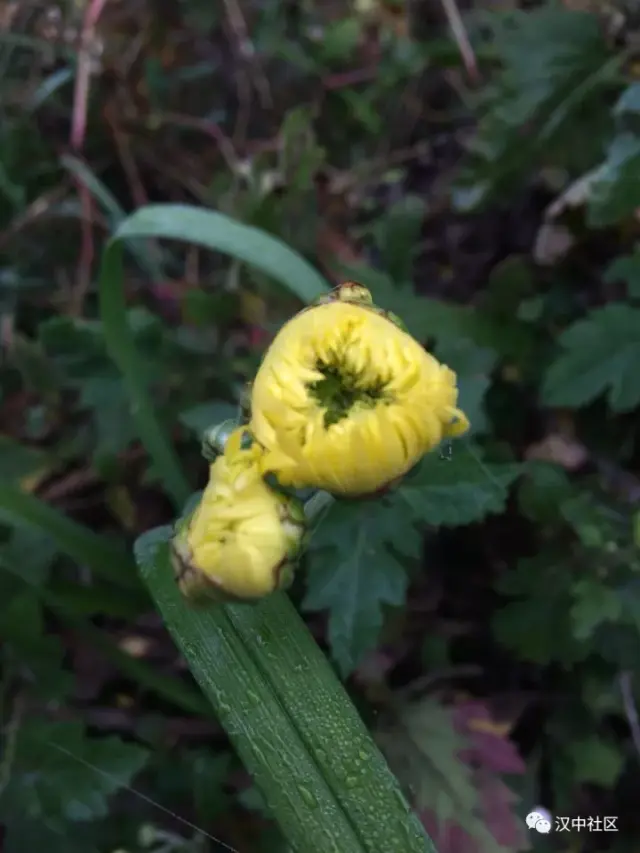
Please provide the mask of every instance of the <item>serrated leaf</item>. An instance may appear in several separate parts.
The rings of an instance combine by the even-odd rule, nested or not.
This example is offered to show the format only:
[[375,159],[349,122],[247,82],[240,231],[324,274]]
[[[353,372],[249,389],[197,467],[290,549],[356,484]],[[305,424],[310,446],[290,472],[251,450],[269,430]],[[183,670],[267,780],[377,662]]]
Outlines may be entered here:
[[395,511],[385,500],[377,503],[334,502],[312,539],[309,554],[308,588],[303,607],[312,611],[329,609],[328,635],[333,655],[343,675],[348,674],[375,645],[383,622],[383,604],[399,606],[404,603],[407,579],[403,565],[390,548],[391,544],[405,555],[415,557],[419,554],[421,539],[405,513]]
[[[511,725],[507,722],[497,722],[492,716],[488,707],[477,699],[459,703],[453,711],[454,724],[468,741],[468,747],[463,751],[464,761],[474,767],[473,779],[481,803],[480,810],[486,826],[498,843],[510,850],[528,850],[526,826],[516,813],[516,806],[520,798],[502,781],[499,774],[523,775],[526,771],[526,765],[509,736]],[[464,847],[470,853],[482,846],[471,842]]]
[[80,724],[30,720],[20,726],[10,782],[5,793],[8,803],[4,806],[11,812],[20,812],[34,822],[42,822],[53,829],[61,829],[66,821],[88,821],[108,816],[108,797],[131,782],[147,761],[148,751],[137,745],[124,743],[116,737],[89,740]]
[[610,406],[616,412],[630,411],[640,403],[640,374],[637,368],[640,358],[640,310],[621,303],[614,303],[593,311],[586,318],[573,324],[559,337],[563,351],[548,369],[542,392],[544,404],[551,406],[577,407],[587,404],[606,392]]
[[[455,729],[449,711],[431,699],[423,699],[402,707],[397,722],[378,727],[375,735],[393,771],[412,794],[413,805],[421,815],[439,850],[443,849],[439,830],[446,830],[452,822],[480,840],[491,849],[495,846],[479,814],[480,801],[473,779],[472,769],[458,756],[467,746],[467,740]],[[435,818],[433,823],[425,822],[425,812],[432,812]]]
[[444,458],[437,452],[430,453],[405,480],[392,497],[394,504],[406,504],[410,509],[414,520],[434,526],[461,526],[482,520],[487,515],[504,511],[509,487],[522,471],[520,464],[502,464],[486,463],[482,460],[478,450],[471,445],[458,442],[453,447],[451,458]]
[[491,46],[502,63],[502,71],[491,86],[486,88],[480,104],[484,107],[469,163],[462,175],[455,196],[458,209],[469,211],[488,201],[495,194],[510,193],[551,150],[554,164],[569,165],[574,169],[587,168],[599,153],[601,142],[609,128],[609,115],[601,108],[601,99],[613,82],[619,63],[608,47],[595,16],[554,6],[545,5],[534,10],[511,10],[486,16],[485,22],[493,31]]
[[460,814],[473,814],[478,803],[476,792],[471,779],[471,769],[459,759],[458,755],[467,745],[465,738],[456,731],[449,711],[432,699],[423,699],[402,707],[397,725],[377,728],[376,736],[392,768],[413,793],[415,806],[420,809],[436,806],[439,819],[445,821]]

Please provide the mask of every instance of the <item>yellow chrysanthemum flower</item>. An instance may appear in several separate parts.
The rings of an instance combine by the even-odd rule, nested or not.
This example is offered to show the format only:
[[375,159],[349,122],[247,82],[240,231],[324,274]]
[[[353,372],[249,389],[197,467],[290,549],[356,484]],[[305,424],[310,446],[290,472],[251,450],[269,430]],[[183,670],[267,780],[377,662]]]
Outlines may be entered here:
[[259,445],[251,440],[248,430],[242,426],[230,435],[223,453],[211,466],[209,482],[195,511],[182,525],[172,543],[173,566],[182,592],[190,598],[211,597],[220,600],[238,600],[257,599],[289,584],[293,575],[293,566],[304,535],[304,515],[301,503],[271,489],[262,478],[259,461],[263,452]]
[[456,373],[440,363],[395,322],[355,291],[355,285],[349,282],[347,295],[302,311],[282,328],[267,352],[253,384],[251,407],[251,430],[266,452],[261,464],[266,472],[273,472],[283,486],[322,488],[336,495],[356,497],[375,493],[408,472],[424,454],[438,445],[442,439],[459,436],[469,428],[468,418],[457,407]]

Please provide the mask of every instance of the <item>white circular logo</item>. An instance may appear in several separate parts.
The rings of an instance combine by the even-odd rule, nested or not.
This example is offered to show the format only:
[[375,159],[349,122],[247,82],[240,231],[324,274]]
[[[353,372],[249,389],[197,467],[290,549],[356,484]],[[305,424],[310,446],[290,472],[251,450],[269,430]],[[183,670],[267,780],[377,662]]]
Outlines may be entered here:
[[551,816],[547,810],[540,808],[529,813],[526,817],[526,823],[528,828],[542,834],[548,834],[551,830],[552,824],[552,820]]

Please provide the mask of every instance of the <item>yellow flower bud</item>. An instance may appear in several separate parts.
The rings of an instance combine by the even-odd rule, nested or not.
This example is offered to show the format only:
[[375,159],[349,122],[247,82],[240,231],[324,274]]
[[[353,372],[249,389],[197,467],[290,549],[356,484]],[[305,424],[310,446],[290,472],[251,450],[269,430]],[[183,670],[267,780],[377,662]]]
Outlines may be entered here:
[[263,359],[252,389],[251,430],[266,452],[260,463],[263,471],[275,474],[282,486],[321,488],[335,495],[356,497],[375,493],[407,473],[423,456],[443,440],[464,434],[470,423],[457,405],[456,374],[432,356],[391,318],[374,307],[351,282],[344,295],[300,312],[281,329]]
[[293,569],[304,535],[304,512],[300,502],[274,490],[263,481],[259,464],[263,452],[244,426],[230,434],[222,455],[211,465],[209,482],[195,511],[180,527],[172,543],[172,562],[181,591],[187,596],[195,599],[204,597],[227,601],[258,599],[276,590],[287,587],[293,578]]

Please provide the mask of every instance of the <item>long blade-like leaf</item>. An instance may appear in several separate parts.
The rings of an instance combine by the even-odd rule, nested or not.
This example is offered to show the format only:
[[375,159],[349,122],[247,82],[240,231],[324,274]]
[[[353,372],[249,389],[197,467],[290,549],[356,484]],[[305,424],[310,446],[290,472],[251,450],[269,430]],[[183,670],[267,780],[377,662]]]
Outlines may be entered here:
[[153,541],[156,531],[150,531],[148,544],[141,540],[139,562],[142,574],[170,631],[185,657],[195,678],[214,707],[238,754],[264,795],[269,808],[296,853],[365,853],[353,826],[341,807],[292,721],[282,706],[269,681],[259,670],[240,636],[230,622],[226,608],[195,610],[188,605],[179,592],[169,564],[167,543]]
[[49,535],[61,552],[69,556],[80,565],[85,565],[102,578],[110,580],[122,587],[134,588],[140,586],[133,559],[124,548],[82,526],[39,499],[10,485],[0,484],[0,518],[22,527],[35,527]]
[[174,204],[160,204],[143,207],[125,220],[116,230],[115,239],[119,241],[144,237],[179,240],[225,254],[254,267],[285,286],[305,303],[310,303],[329,289],[328,283],[306,260],[280,240],[263,231],[236,221],[223,214],[186,205]]

